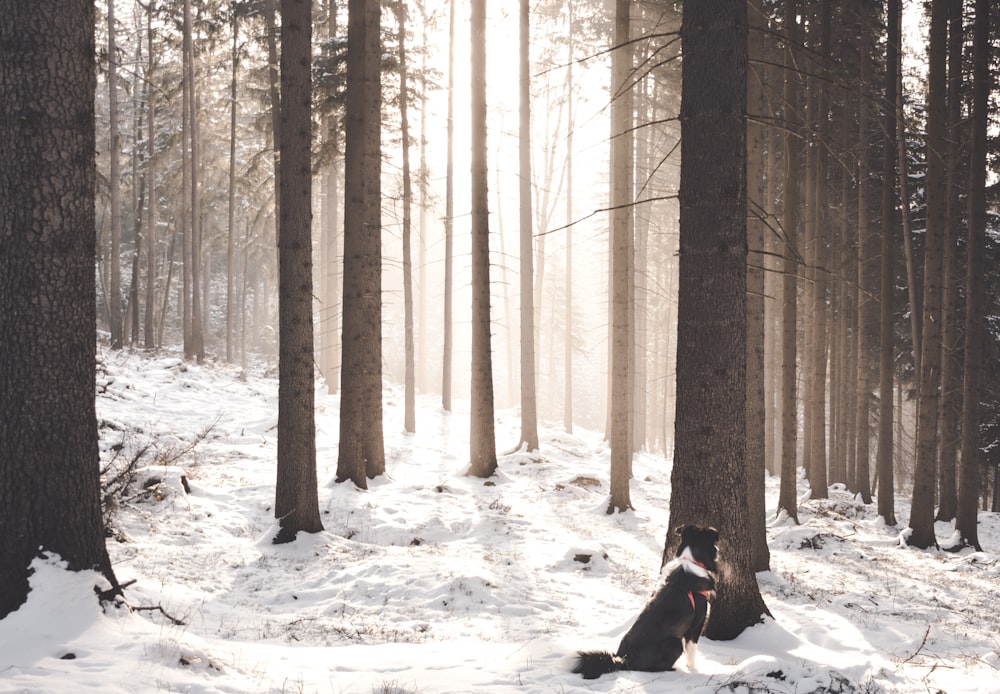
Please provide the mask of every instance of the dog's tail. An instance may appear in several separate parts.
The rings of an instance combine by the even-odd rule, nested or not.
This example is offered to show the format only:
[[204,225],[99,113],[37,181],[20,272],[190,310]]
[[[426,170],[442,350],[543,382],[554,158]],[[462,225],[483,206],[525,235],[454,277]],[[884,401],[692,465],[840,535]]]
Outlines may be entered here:
[[582,675],[584,679],[595,679],[604,674],[626,669],[624,659],[607,651],[579,651],[577,660],[572,672]]

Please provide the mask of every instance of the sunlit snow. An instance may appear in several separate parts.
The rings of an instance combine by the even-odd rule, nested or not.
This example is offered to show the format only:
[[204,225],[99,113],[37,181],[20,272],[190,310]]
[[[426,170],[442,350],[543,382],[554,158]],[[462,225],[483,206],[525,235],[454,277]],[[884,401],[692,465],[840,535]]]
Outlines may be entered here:
[[[176,626],[157,609],[106,609],[102,613],[92,591],[98,576],[66,572],[56,556],[34,562],[30,597],[22,608],[0,621],[0,692],[1000,692],[1000,517],[981,513],[980,537],[986,551],[952,554],[899,546],[899,528],[890,528],[845,490],[833,489],[829,500],[805,500],[800,511],[801,526],[779,519],[768,530],[773,570],[758,575],[772,619],[747,631],[734,642],[702,641],[696,672],[616,673],[588,683],[568,671],[577,648],[614,648],[656,585],[669,504],[669,462],[652,455],[637,455],[631,493],[636,512],[607,516],[609,452],[599,433],[563,434],[556,425],[543,426],[541,451],[500,456],[500,474],[486,482],[463,475],[468,455],[467,405],[444,413],[435,395],[420,395],[416,435],[403,434],[401,390],[386,386],[387,478],[373,481],[368,492],[336,484],[338,398],[317,387],[317,425],[320,506],[326,531],[288,545],[271,545],[278,390],[274,374],[219,365],[192,365],[174,357],[102,353],[98,414],[105,462],[120,444],[123,459],[151,444],[114,518],[117,539],[108,539],[118,577],[133,608],[160,608],[184,624]],[[499,411],[496,433],[499,450],[514,448],[520,423],[516,411]],[[768,480],[769,518],[774,518],[777,481]],[[907,495],[897,497],[897,516],[908,517]],[[938,523],[940,542],[954,534],[951,524]]]

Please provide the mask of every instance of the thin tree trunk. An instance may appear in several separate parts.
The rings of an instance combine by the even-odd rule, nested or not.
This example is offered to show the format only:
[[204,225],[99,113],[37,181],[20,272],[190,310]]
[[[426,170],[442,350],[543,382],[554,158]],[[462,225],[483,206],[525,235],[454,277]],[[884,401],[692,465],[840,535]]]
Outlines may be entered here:
[[118,61],[116,39],[115,0],[108,0],[108,73],[107,78],[109,106],[110,149],[109,153],[110,165],[108,182],[110,197],[110,227],[111,245],[110,256],[109,323],[112,349],[121,349],[123,345],[123,334],[121,296],[121,186],[120,157],[121,143],[117,87]]
[[940,398],[942,281],[943,277],[943,242],[946,206],[945,184],[946,110],[946,67],[948,0],[932,0],[929,46],[927,152],[927,225],[925,244],[923,307],[924,314],[921,338],[921,366],[917,406],[918,414],[916,438],[917,442],[911,510],[909,544],[920,549],[938,545],[934,532],[934,503],[938,447],[938,422]]
[[855,482],[866,503],[870,503],[870,465],[871,443],[870,429],[871,369],[870,357],[873,332],[872,279],[869,266],[875,256],[869,211],[869,202],[872,183],[868,162],[867,143],[869,136],[868,99],[870,76],[868,53],[869,23],[862,8],[860,39],[861,54],[859,62],[858,128],[857,267],[857,345],[856,349],[857,381],[855,431],[855,463],[856,467]]
[[[973,34],[972,120],[971,128],[967,242],[968,254],[966,281],[967,286],[964,369],[962,443],[956,527],[962,545],[982,551],[978,536],[978,505],[982,457],[980,433],[983,358],[985,297],[986,209],[987,131],[990,82],[990,0],[976,0]],[[994,512],[1000,496],[1000,470],[994,468],[996,487],[994,491]]]
[[237,82],[239,62],[238,43],[238,16],[235,10],[232,14],[232,46],[231,55],[230,116],[229,181],[227,219],[226,272],[227,277],[226,292],[226,362],[233,363],[233,340],[235,313],[234,302],[235,204],[236,153],[237,95]]
[[611,248],[611,349],[610,446],[611,450],[610,495],[607,513],[622,512],[632,508],[629,488],[632,452],[630,425],[632,407],[631,374],[632,349],[629,292],[631,237],[631,212],[630,201],[632,189],[632,152],[630,136],[632,105],[631,93],[630,0],[616,0],[614,47],[612,52],[611,121]]
[[959,180],[963,171],[962,141],[964,128],[961,124],[963,25],[962,0],[949,0],[948,76],[947,83],[948,98],[946,123],[947,141],[945,156],[945,206],[943,264],[941,329],[942,337],[939,428],[938,505],[937,520],[952,521],[957,513],[957,456],[960,445],[960,421],[962,403],[961,362],[961,333],[959,329],[959,242],[961,219]]
[[413,284],[411,242],[412,212],[412,188],[410,164],[408,101],[408,76],[405,45],[405,5],[399,0],[395,7],[398,24],[398,53],[400,81],[400,92],[399,99],[402,147],[403,204],[402,237],[404,300],[404,430],[411,433],[415,432],[415,382]]
[[490,322],[489,243],[487,142],[486,119],[486,0],[472,0],[470,29],[471,47],[471,195],[472,217],[472,341],[470,443],[470,467],[467,474],[483,478],[494,476],[497,468],[495,433]]
[[[767,547],[764,476],[765,441],[764,336],[764,253],[765,221],[759,213],[764,209],[765,182],[763,174],[764,138],[763,127],[758,120],[749,124],[747,130],[747,178],[752,184],[746,193],[752,200],[747,221],[747,241],[748,249],[746,283],[746,318],[747,324],[746,355],[746,464],[748,511],[751,523],[752,561],[755,572],[769,569],[769,551]],[[764,60],[764,27],[760,0],[751,0],[749,9],[748,54],[750,60]],[[758,71],[752,70],[747,74],[747,108],[751,114],[762,113],[765,107],[764,84]]]
[[782,433],[781,474],[778,509],[794,521],[798,523],[796,446],[797,440],[796,367],[797,277],[799,251],[797,245],[799,225],[799,166],[801,142],[798,136],[798,89],[793,52],[798,50],[799,34],[797,19],[798,0],[787,0],[785,7],[785,74],[784,94],[786,130],[785,143],[785,193],[783,223],[785,241],[783,271],[783,303],[781,349],[782,353]]
[[533,251],[531,182],[531,135],[529,52],[530,48],[529,0],[519,0],[519,215],[520,343],[520,366],[521,444],[526,446],[528,451],[538,451],[536,378],[535,365],[535,310],[533,288]]
[[564,428],[567,433],[573,433],[573,250],[572,239],[573,203],[573,173],[574,121],[574,80],[573,67],[575,51],[574,44],[574,6],[572,1],[567,3],[568,19],[568,52],[566,86],[567,119],[566,140],[566,212],[565,216],[566,246],[566,282],[564,344],[564,399],[563,412]]
[[894,503],[895,495],[893,461],[894,440],[893,421],[893,385],[895,350],[893,314],[895,279],[895,249],[896,237],[893,232],[898,221],[894,212],[896,173],[894,159],[897,132],[896,83],[897,55],[900,49],[901,31],[901,0],[889,0],[887,12],[888,22],[885,85],[886,105],[883,130],[882,227],[880,305],[880,373],[879,396],[879,430],[877,460],[877,475],[879,480],[877,500],[878,513],[888,527],[896,526]]
[[447,126],[446,199],[445,224],[445,259],[444,304],[442,392],[442,406],[445,411],[451,411],[453,331],[453,246],[454,210],[454,57],[455,29],[455,0],[450,0],[449,11],[448,85]]
[[152,20],[156,3],[151,1],[147,13],[147,65],[146,76],[148,97],[147,102],[148,114],[147,118],[148,136],[147,174],[148,184],[148,192],[146,270],[146,290],[144,324],[144,346],[148,351],[156,348],[156,334],[154,312],[155,308],[156,270],[157,219],[156,215],[157,205],[155,134],[156,90],[153,80],[154,74],[153,29]]

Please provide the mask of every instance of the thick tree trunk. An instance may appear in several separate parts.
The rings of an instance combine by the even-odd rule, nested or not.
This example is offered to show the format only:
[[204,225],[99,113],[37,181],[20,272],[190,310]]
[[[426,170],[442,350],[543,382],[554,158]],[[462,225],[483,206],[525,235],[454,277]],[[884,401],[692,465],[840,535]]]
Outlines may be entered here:
[[278,195],[281,213],[279,251],[279,368],[277,468],[275,515],[282,526],[274,542],[291,542],[299,531],[314,533],[323,529],[318,506],[315,433],[313,364],[311,199],[312,193],[311,140],[311,0],[281,0],[282,23],[281,80],[281,149],[282,173]]
[[4,346],[0,353],[0,538],[0,619],[19,607],[28,595],[29,564],[42,552],[58,555],[73,570],[98,570],[118,589],[105,544],[101,505],[97,419],[94,404],[96,346],[95,273],[95,184],[96,176],[94,114],[96,79],[93,1],[65,0],[38,3],[4,0],[0,4],[0,65],[19,65],[19,70],[0,70],[0,162],[0,273],[4,287],[0,294],[0,329]]
[[678,313],[676,450],[671,476],[670,525],[667,544],[674,543],[674,529],[686,523],[712,525],[719,529],[722,575],[706,633],[709,638],[724,640],[735,638],[767,613],[755,576],[751,544],[746,461],[746,266],[747,261],[746,134],[746,4],[719,0],[704,0],[686,6],[681,24],[685,59],[681,98],[682,148],[680,196],[680,278]]
[[340,445],[336,479],[339,483],[349,479],[360,488],[367,488],[367,479],[385,473],[385,461],[382,416],[381,200],[381,77],[380,0],[349,0],[348,11],[347,84],[345,130],[344,288],[343,293]]

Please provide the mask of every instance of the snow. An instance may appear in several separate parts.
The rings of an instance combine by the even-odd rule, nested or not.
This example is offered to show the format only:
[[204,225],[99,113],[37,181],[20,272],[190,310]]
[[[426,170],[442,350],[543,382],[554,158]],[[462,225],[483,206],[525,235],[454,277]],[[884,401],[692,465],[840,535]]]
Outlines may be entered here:
[[[772,617],[730,642],[701,641],[696,672],[617,673],[587,682],[568,671],[576,649],[614,648],[656,585],[669,505],[669,462],[655,455],[637,455],[631,492],[635,512],[606,516],[609,452],[600,434],[541,427],[541,451],[501,455],[499,475],[488,481],[463,476],[468,454],[468,404],[445,413],[434,395],[418,396],[417,434],[403,433],[401,391],[389,383],[384,400],[388,474],[365,491],[332,482],[336,470],[339,400],[317,383],[316,413],[320,505],[326,530],[285,545],[271,545],[278,387],[273,372],[211,364],[193,365],[173,356],[103,353],[98,402],[104,460],[122,464],[146,446],[133,481],[115,512],[109,551],[131,607],[100,607],[92,592],[100,576],[66,571],[57,556],[36,559],[28,602],[0,622],[0,692],[372,692],[402,694],[441,692],[795,692],[1000,692],[1000,554],[1000,516],[980,514],[981,552],[916,551],[900,543],[901,528],[888,528],[872,508],[836,486],[827,500],[809,499],[803,482],[799,526],[775,515],[778,481],[768,480],[770,571],[758,575]],[[496,417],[499,449],[518,440],[518,413],[504,410]],[[937,534],[943,545],[955,534],[951,524],[938,523]],[[901,493],[895,510],[900,521],[908,517],[908,500]]]

